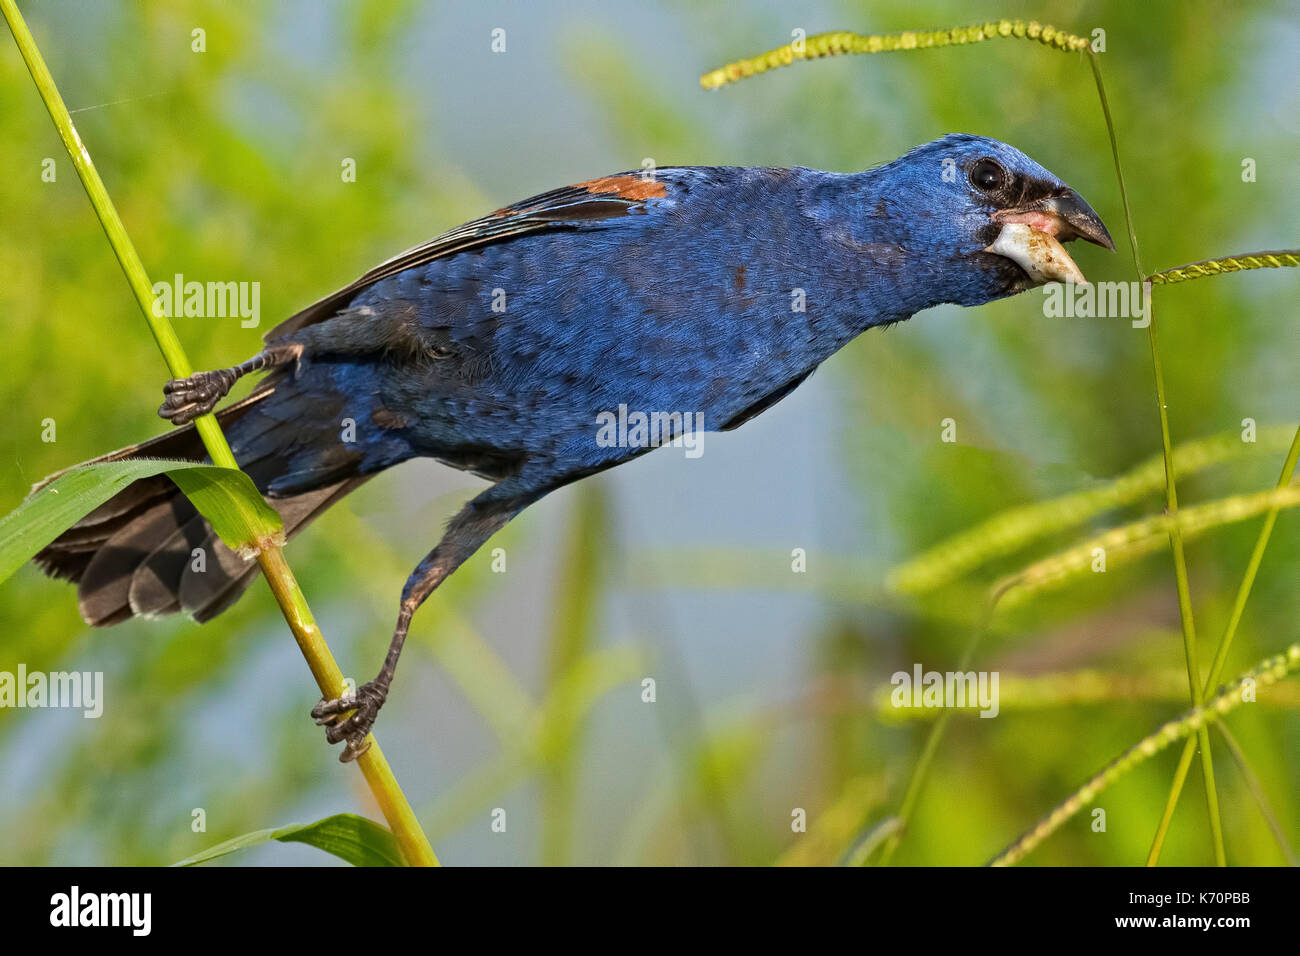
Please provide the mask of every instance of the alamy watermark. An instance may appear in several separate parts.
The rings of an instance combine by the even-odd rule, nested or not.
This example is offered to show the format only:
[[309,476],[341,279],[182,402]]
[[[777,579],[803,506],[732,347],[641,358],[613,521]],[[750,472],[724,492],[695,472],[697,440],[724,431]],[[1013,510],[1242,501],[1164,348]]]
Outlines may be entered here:
[[61,708],[82,709],[84,718],[98,719],[103,713],[103,672],[38,672],[28,673],[25,664],[19,664],[16,672],[0,671],[0,708]]
[[929,708],[979,708],[981,718],[995,718],[999,711],[999,672],[949,672],[923,671],[921,663],[916,663],[912,672],[900,671],[892,675],[890,682],[894,687],[890,698],[893,706],[900,708],[920,707]]
[[61,928],[93,927],[98,928],[129,928],[136,937],[151,935],[152,894],[148,892],[83,892],[78,885],[72,885],[68,893],[56,893],[50,897],[51,910],[49,920],[51,926]]
[[1150,323],[1151,282],[1105,282],[1078,284],[1068,281],[1048,283],[1042,287],[1044,296],[1043,309],[1045,316],[1051,318],[1130,318],[1133,328],[1146,328]]
[[596,445],[603,448],[612,447],[645,448],[666,445],[684,448],[685,458],[698,458],[703,454],[704,415],[702,411],[693,412],[629,411],[627,404],[619,404],[617,411],[603,411],[596,415]]
[[171,283],[160,281],[153,284],[152,291],[154,296],[153,311],[159,317],[223,318],[236,317],[241,319],[241,328],[255,328],[260,322],[260,281],[201,282],[185,280],[183,274],[176,274]]

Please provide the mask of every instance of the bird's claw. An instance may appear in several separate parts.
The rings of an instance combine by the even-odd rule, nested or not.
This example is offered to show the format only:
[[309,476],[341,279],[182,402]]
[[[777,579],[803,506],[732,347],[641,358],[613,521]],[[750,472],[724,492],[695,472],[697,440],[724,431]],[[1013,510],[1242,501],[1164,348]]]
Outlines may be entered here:
[[327,741],[331,744],[347,741],[339,758],[341,762],[352,762],[366,752],[370,746],[369,733],[387,696],[387,688],[374,681],[359,686],[354,693],[330,700],[323,699],[312,709],[311,714],[317,724],[325,727]]
[[187,378],[169,380],[163,388],[165,398],[157,413],[161,416],[176,425],[184,425],[203,415],[211,412],[219,401],[227,394],[237,378],[233,370],[224,369],[196,373]]

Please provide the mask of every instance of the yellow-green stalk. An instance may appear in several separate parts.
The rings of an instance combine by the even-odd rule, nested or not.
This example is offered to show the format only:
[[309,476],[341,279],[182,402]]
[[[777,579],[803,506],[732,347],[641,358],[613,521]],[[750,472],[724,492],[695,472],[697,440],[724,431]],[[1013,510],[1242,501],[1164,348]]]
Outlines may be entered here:
[[1233,684],[1181,716],[1168,722],[1127,750],[1055,808],[1037,824],[990,861],[991,866],[1004,866],[1016,863],[1073,816],[1090,803],[1105,789],[1133,767],[1158,753],[1177,740],[1208,731],[1208,724],[1228,713],[1245,699],[1244,688],[1249,681],[1256,687],[1266,687],[1300,670],[1300,644],[1293,644],[1284,652],[1268,659],[1240,676]]
[[[1218,645],[1210,673],[1205,683],[1204,692],[1208,694],[1217,684],[1226,662],[1227,656],[1243,613],[1282,505],[1278,502],[1267,513],[1236,595],[1228,623]],[[1157,862],[1195,750],[1195,740],[1189,740],[1179,761],[1163,813],[1147,859],[1147,866],[1154,866]],[[1298,427],[1278,481],[1277,490],[1284,490],[1291,485],[1300,457],[1300,429]]]
[[[32,35],[13,0],[0,0],[0,6],[23,58],[49,112],[173,378],[189,377],[193,369],[175,332],[167,318],[154,309],[154,297],[148,275],[77,130]],[[346,692],[346,683],[284,558],[275,534],[269,531],[259,542],[257,561],[324,697],[333,698]],[[435,855],[377,742],[371,737],[371,748],[356,761],[409,865],[438,865]],[[213,463],[224,467],[239,468],[213,414],[198,417],[195,426]]]
[[[1190,699],[1194,707],[1200,704],[1202,697],[1194,620],[1181,526],[1175,520],[1169,529],[1183,637]],[[1147,331],[1152,363],[1166,480],[1166,509],[1171,518],[1177,515],[1178,505],[1166,393],[1158,344],[1157,328],[1153,302],[1149,302]],[[1116,133],[1105,90],[1098,55],[1087,47],[1088,59],[1093,74],[1109,137],[1136,278],[1141,282],[1144,277],[1130,204],[1121,164]],[[1227,866],[1208,731],[1202,729],[1199,735],[1208,816],[1216,865]]]
[[1214,276],[1239,271],[1269,268],[1292,267],[1300,266],[1300,250],[1280,250],[1221,257],[1188,264],[1150,275],[1146,279],[1154,285],[1172,284],[1193,279]]
[[794,41],[761,54],[736,61],[704,74],[700,79],[701,87],[710,90],[799,61],[846,54],[869,54],[963,45],[999,38],[1027,39],[1064,51],[1080,51],[1088,48],[1089,40],[1034,21],[1004,19],[977,25],[932,31],[910,31],[881,35],[863,35],[848,31],[825,32]]

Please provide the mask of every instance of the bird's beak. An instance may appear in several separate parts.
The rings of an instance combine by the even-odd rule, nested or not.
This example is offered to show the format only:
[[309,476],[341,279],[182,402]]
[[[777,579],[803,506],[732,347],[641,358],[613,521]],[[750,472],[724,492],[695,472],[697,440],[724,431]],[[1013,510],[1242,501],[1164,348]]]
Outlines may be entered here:
[[1076,238],[1081,238],[1114,252],[1115,247],[1111,236],[1098,215],[1081,196],[1069,189],[1063,189],[1052,195],[1020,207],[1003,210],[994,215],[994,220],[1000,223],[1024,223],[1055,238],[1059,242],[1066,242]]
[[1114,243],[1104,224],[1094,210],[1073,190],[1066,189],[1051,196],[1020,207],[999,211],[992,218],[1003,227],[998,237],[985,251],[1002,255],[1014,261],[1037,283],[1056,281],[1085,282],[1084,276],[1060,243],[1080,237],[1113,252]]

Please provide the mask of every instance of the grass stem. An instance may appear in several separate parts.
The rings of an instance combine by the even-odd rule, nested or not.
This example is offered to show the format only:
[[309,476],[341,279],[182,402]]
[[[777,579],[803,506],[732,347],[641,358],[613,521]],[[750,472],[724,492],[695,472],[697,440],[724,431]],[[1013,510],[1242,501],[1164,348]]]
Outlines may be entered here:
[[[881,844],[882,848],[878,866],[888,865],[904,835],[925,783],[930,765],[937,751],[948,723],[955,711],[949,707],[943,711],[931,728],[908,784],[893,826]],[[960,672],[966,671],[990,626],[999,600],[1004,592],[999,591],[992,595],[987,605],[983,616],[963,652],[956,670]],[[864,865],[869,858],[871,850],[857,852],[854,856]]]
[[1264,819],[1288,866],[1295,867],[1300,865],[1300,860],[1290,845],[1285,830],[1267,798],[1263,785],[1253,770],[1243,750],[1224,721],[1217,721],[1215,727],[1222,737],[1248,788],[1256,802]]
[[1093,802],[1099,794],[1137,765],[1152,757],[1179,739],[1188,738],[1190,743],[1211,722],[1218,721],[1247,699],[1244,688],[1270,686],[1300,670],[1300,644],[1292,644],[1286,650],[1263,661],[1216,694],[1179,717],[1172,719],[1131,747],[1096,774],[990,862],[991,867],[1011,865],[1019,861],[1081,810]]
[[[14,0],[0,0],[0,6],[21,54],[79,176],[102,227],[137,300],[172,377],[181,379],[192,374],[192,368],[171,322],[154,308],[154,297],[148,275],[58,91],[53,78]],[[344,678],[278,545],[269,542],[258,554],[259,565],[323,695],[334,698],[346,691]],[[370,748],[357,762],[409,865],[437,865],[438,861],[377,742],[372,739]],[[213,463],[224,467],[239,468],[214,415],[209,414],[196,419],[196,428]]]
[[[1203,689],[1203,697],[1216,687],[1221,676],[1232,644],[1277,519],[1281,507],[1273,507],[1267,513],[1236,595],[1227,625],[1218,645],[1213,663]],[[1196,741],[1188,740],[1172,783],[1163,814],[1147,858],[1147,866],[1154,866],[1158,861],[1168,829],[1185,781],[1186,767],[1190,762]],[[1300,456],[1300,427],[1298,427],[1277,483],[1278,489],[1291,484]]]
[[[1200,672],[1198,667],[1195,628],[1181,527],[1176,521],[1170,524],[1169,534],[1174,565],[1191,705],[1196,708],[1202,701]],[[1147,330],[1152,360],[1166,478],[1166,509],[1171,518],[1177,515],[1178,505],[1166,392],[1158,344],[1157,327],[1153,304],[1148,301]],[[1088,47],[1087,52],[1107,127],[1136,277],[1140,284],[1145,280],[1130,204],[1123,174],[1115,129],[1104,86],[1098,55]],[[1208,729],[1202,728],[1198,733],[1202,756],[1202,773],[1205,785],[1211,839],[1216,865],[1227,865],[1214,778]]]

